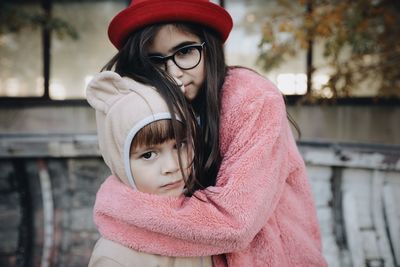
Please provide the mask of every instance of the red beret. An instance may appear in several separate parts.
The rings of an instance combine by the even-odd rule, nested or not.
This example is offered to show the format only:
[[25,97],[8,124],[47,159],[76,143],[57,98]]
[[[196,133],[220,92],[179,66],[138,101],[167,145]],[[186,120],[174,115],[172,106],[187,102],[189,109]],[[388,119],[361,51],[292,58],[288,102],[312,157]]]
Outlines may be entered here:
[[222,7],[207,0],[132,0],[131,4],[125,9],[118,13],[112,20],[109,26],[108,31],[109,38],[112,44],[118,49],[122,48],[127,37],[133,32],[145,26],[156,23],[171,22],[190,22],[204,25],[213,29],[220,34],[222,41],[225,42],[228,37],[233,25],[232,19],[228,12]]

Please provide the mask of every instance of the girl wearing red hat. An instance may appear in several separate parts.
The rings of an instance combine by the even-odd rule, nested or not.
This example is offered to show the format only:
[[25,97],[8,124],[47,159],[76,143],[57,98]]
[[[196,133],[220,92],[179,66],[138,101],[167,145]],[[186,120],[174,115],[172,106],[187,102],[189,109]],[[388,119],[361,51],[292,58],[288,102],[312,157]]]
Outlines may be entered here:
[[108,31],[110,40],[119,51],[105,68],[156,88],[168,103],[175,103],[185,97],[189,105],[181,107],[185,113],[193,109],[197,117],[199,145],[194,146],[195,160],[199,166],[195,171],[198,182],[192,197],[168,198],[145,194],[133,189],[129,195],[116,195],[112,192],[124,192],[126,185],[116,181],[112,175],[104,182],[97,195],[94,213],[94,219],[102,236],[132,249],[160,255],[185,257],[213,255],[213,266],[255,266],[327,266],[321,251],[320,234],[313,197],[307,177],[304,162],[299,153],[287,119],[283,97],[273,84],[255,72],[241,67],[227,67],[224,60],[223,45],[232,29],[232,18],[223,8],[207,0],[133,0],[129,7],[117,14],[110,24]]

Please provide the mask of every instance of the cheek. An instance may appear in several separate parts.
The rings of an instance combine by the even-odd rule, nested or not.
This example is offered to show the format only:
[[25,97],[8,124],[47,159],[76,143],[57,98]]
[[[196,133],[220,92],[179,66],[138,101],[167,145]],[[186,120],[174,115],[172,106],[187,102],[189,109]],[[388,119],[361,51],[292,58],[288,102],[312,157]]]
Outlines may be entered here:
[[191,147],[188,151],[187,157],[188,161],[188,162],[192,162],[194,158],[194,152],[192,148]]
[[194,150],[190,149],[189,150],[182,153],[182,163],[184,164],[183,168],[189,168],[191,163],[192,163],[194,156],[193,151]]
[[205,81],[205,71],[204,66],[199,66],[199,68],[194,69],[191,73],[192,78],[193,82],[192,86],[194,87],[189,91],[189,95],[190,100],[192,100],[197,97]]
[[152,172],[152,170],[145,167],[141,164],[139,164],[131,163],[131,169],[133,178],[136,186],[139,191],[147,193],[152,193],[154,186],[151,182],[155,182],[150,178],[155,175]]
[[201,65],[199,67],[198,74],[197,74],[199,86],[202,86],[205,80],[206,73],[204,61],[202,59]]
[[150,194],[154,194],[157,193],[158,186],[157,185],[154,180],[154,177],[148,177],[145,175],[146,176],[142,176],[136,180],[135,180],[137,188],[139,191]]

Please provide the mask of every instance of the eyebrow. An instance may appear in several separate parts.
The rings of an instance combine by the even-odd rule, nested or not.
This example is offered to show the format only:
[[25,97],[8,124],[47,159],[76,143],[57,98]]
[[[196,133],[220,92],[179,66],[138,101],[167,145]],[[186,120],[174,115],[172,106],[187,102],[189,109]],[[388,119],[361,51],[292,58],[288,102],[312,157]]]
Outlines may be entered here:
[[[189,45],[198,44],[198,42],[192,41],[186,41],[181,43],[180,43],[177,45],[173,47],[169,50],[169,53],[173,53],[180,49],[181,48]],[[148,56],[165,56],[160,53],[149,53]]]
[[137,147],[131,151],[130,155],[140,155],[144,153],[150,152],[150,151],[154,150],[156,145],[150,145],[152,146]]

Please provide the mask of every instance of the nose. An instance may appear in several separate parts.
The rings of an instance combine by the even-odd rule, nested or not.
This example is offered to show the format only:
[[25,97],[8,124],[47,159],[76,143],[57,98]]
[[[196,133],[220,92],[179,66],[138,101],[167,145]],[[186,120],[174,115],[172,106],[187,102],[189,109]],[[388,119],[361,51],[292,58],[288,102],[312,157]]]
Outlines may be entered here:
[[183,76],[183,73],[181,69],[174,63],[172,59],[169,59],[166,63],[166,71],[169,72],[167,73],[173,77],[178,78],[179,78]]
[[180,170],[179,162],[177,152],[176,154],[173,150],[172,152],[166,153],[164,156],[162,166],[162,173],[166,175],[175,173]]

